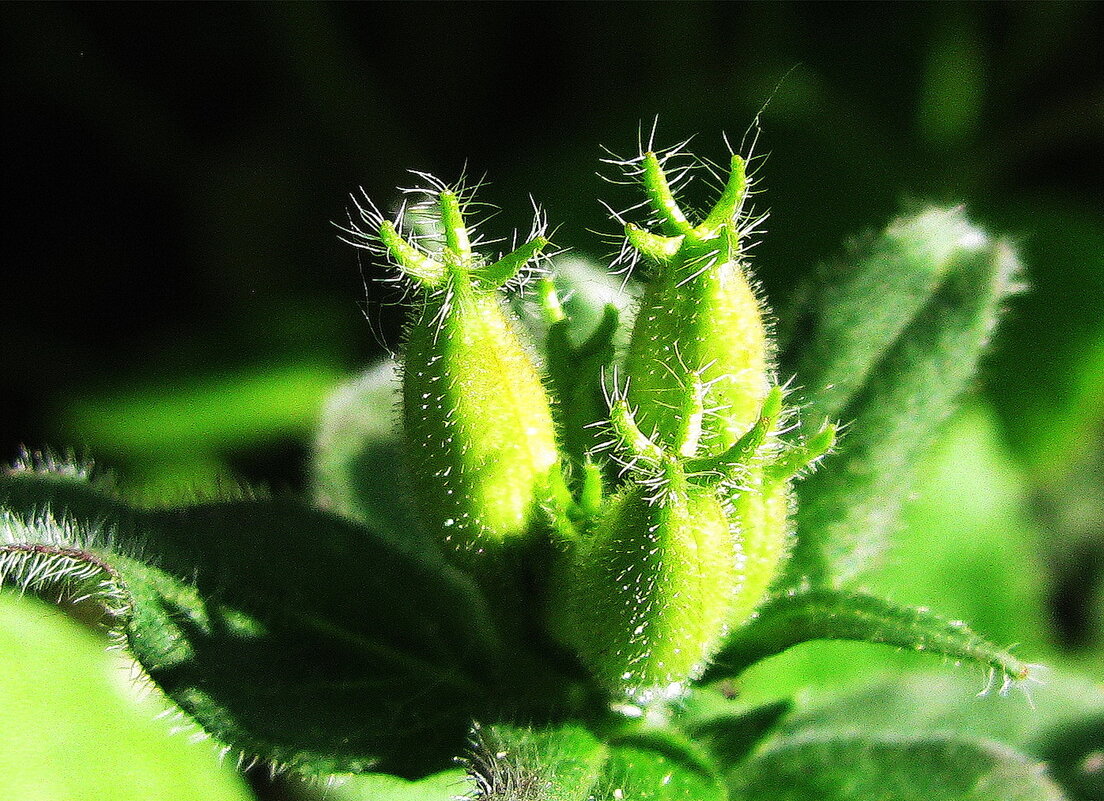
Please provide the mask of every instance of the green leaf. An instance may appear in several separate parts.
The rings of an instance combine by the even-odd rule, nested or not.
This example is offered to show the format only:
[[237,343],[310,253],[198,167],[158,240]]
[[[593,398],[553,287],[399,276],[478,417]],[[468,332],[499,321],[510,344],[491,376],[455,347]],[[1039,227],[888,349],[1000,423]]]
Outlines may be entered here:
[[470,798],[471,782],[463,769],[454,769],[430,775],[416,782],[385,774],[370,774],[334,777],[321,786],[316,779],[302,779],[294,783],[296,790],[295,798],[304,801],[457,801]]
[[732,780],[733,798],[745,801],[1060,801],[1063,797],[1058,788],[1044,775],[1040,766],[1009,748],[992,742],[943,737],[916,739],[883,739],[855,737],[816,740],[798,739],[783,742],[740,768]]
[[722,782],[715,776],[698,769],[670,753],[636,746],[613,748],[594,797],[598,801],[726,801],[728,794]]
[[0,592],[0,797],[8,801],[145,801],[170,798],[179,801],[244,801],[253,797],[228,764],[218,764],[217,751],[210,742],[193,742],[184,732],[169,736],[177,721],[156,717],[167,704],[155,696],[142,698],[137,685],[126,682],[127,661],[106,651],[104,640],[32,597],[18,598],[13,592]]
[[1074,725],[1048,733],[1045,744],[1040,749],[1040,754],[1047,762],[1052,775],[1073,801],[1098,801],[1104,797],[1104,713],[1084,720]]
[[407,542],[415,540],[428,544],[429,538],[423,533],[410,499],[411,492],[398,418],[401,393],[395,363],[387,359],[334,390],[324,405],[313,448],[311,470],[313,496],[321,508],[362,523],[383,535]]
[[377,770],[415,776],[448,767],[450,758],[462,750],[472,715],[490,713],[489,688],[497,685],[496,700],[517,706],[502,687],[502,647],[489,626],[483,600],[469,579],[431,557],[401,548],[368,530],[286,500],[231,502],[168,510],[136,510],[72,478],[18,471],[0,478],[0,576],[23,586],[69,580],[106,600],[132,653],[158,685],[216,739],[248,755],[305,772],[328,773]]
[[664,729],[644,732],[607,745],[598,741],[593,734],[575,724],[556,729],[536,730],[499,726],[478,731],[469,767],[478,788],[475,798],[488,801],[726,801],[727,795],[723,785],[710,769],[701,765],[695,755],[682,749],[677,734]]
[[855,689],[822,694],[784,722],[782,732],[790,736],[821,737],[848,734],[870,736],[926,736],[944,734],[997,739],[1034,758],[1047,761],[1050,774],[1071,799],[1099,800],[1102,765],[1098,756],[1104,752],[1104,689],[1088,677],[1048,671],[1043,682],[1023,689],[1031,694],[979,693],[979,684],[974,677],[943,673],[913,673]]
[[591,801],[591,793],[608,755],[607,749],[587,729],[574,725],[568,725],[561,728],[538,730],[506,726],[499,726],[477,729],[474,746],[469,759],[469,772],[477,788],[475,798],[491,801]]
[[803,593],[786,594],[769,601],[748,624],[734,632],[703,677],[704,682],[735,676],[756,663],[801,643],[819,639],[850,640],[889,645],[938,655],[957,661],[969,661],[991,670],[1012,681],[1021,681],[1029,676],[1028,666],[978,636],[960,621],[948,621],[923,608],[906,608],[866,595],[837,591],[816,590]]
[[67,408],[60,425],[98,453],[140,456],[149,459],[183,456],[252,444],[281,435],[301,435],[308,431],[315,419],[322,399],[341,374],[330,364],[298,363],[282,365],[268,365],[227,376],[196,377],[183,386],[179,380],[121,391],[117,394],[77,399]]
[[969,226],[959,212],[928,211],[916,218],[897,223],[865,254],[855,272],[813,305],[818,311],[809,351],[798,373],[799,384],[807,386],[805,420],[814,427],[825,417],[838,418],[847,425],[836,453],[823,461],[823,468],[798,484],[797,544],[788,568],[787,587],[807,581],[815,586],[839,585],[855,578],[884,548],[912,484],[913,470],[973,377],[1005,298],[1013,291],[1018,264],[1011,247]]
[[708,751],[717,764],[727,769],[738,764],[748,756],[763,738],[767,736],[790,710],[792,706],[790,702],[782,701],[762,705],[749,710],[718,713],[692,721],[685,728],[688,734]]
[[971,402],[948,425],[918,472],[914,498],[907,503],[902,515],[903,528],[894,539],[891,557],[862,578],[864,590],[904,605],[927,605],[948,616],[968,621],[971,627],[989,640],[1005,643],[1015,642],[1036,661],[1052,662],[1047,629],[1052,613],[1047,607],[1043,550],[1055,534],[1040,531],[1025,478],[1011,456],[989,406]]
[[781,732],[788,736],[836,736],[842,733],[884,736],[923,736],[948,733],[979,739],[997,739],[1037,758],[1053,732],[1068,730],[1082,721],[1104,717],[1104,690],[1089,677],[1046,671],[1043,682],[1022,686],[1022,692],[997,693],[997,684],[979,681],[975,674],[923,671],[897,675],[858,687],[843,688],[804,698],[800,708],[783,722]]

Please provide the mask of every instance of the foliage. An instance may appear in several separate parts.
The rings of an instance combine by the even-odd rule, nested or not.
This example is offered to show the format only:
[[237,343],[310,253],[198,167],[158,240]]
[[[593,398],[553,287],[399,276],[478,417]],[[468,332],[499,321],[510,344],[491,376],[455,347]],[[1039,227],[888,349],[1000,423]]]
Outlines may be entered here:
[[[857,244],[807,294],[784,350],[775,345],[765,300],[750,277],[748,251],[755,226],[746,161],[733,153],[726,173],[678,148],[656,151],[650,144],[630,159],[612,159],[623,179],[644,192],[644,218],[624,223],[619,263],[645,280],[633,303],[603,277],[559,267],[540,212],[530,236],[504,255],[476,235],[474,189],[428,179],[396,219],[386,219],[366,197],[343,236],[393,265],[413,302],[398,369],[382,364],[335,393],[322,420],[314,462],[314,502],[247,494],[170,507],[137,499],[69,462],[29,455],[0,477],[0,580],[35,590],[57,586],[101,601],[117,634],[149,678],[212,738],[244,756],[321,780],[348,773],[348,797],[699,801],[835,798],[1055,799],[1090,797],[1081,772],[1100,708],[1080,710],[1085,737],[1044,727],[1000,745],[1001,732],[973,731],[969,702],[949,708],[942,728],[915,725],[909,715],[856,732],[864,711],[897,702],[906,712],[924,703],[907,692],[795,709],[787,699],[751,707],[730,692],[755,665],[812,640],[849,640],[923,652],[979,667],[1003,691],[1033,680],[1035,669],[958,621],[861,591],[897,528],[920,458],[932,446],[974,375],[1006,299],[1018,287],[1015,249],[972,224],[960,208],[922,208]],[[700,215],[682,206],[685,181],[703,172],[719,179],[718,198]],[[1055,765],[1049,778],[1036,763],[1046,757]]]

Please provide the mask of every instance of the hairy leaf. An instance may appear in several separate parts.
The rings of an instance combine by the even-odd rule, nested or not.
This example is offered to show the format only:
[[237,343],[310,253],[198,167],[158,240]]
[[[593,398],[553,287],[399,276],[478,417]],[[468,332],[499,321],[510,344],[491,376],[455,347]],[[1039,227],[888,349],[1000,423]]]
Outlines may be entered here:
[[783,742],[740,768],[732,781],[733,798],[742,801],[1062,801],[1060,790],[1044,775],[1041,766],[1009,748],[991,742],[945,737],[914,739],[886,739],[855,737],[826,739],[796,739]]
[[610,745],[601,744],[592,734],[578,726],[569,725],[558,729],[540,730],[500,727],[479,731],[471,762],[471,771],[478,788],[474,798],[490,801],[726,801],[725,788],[709,767],[701,765],[696,755],[683,749],[677,733],[659,730],[633,737],[615,738]]
[[871,596],[837,591],[822,590],[777,597],[762,608],[757,617],[732,635],[703,677],[704,682],[737,675],[751,665],[803,642],[820,639],[851,640],[882,644],[936,654],[953,660],[972,662],[1016,680],[1028,678],[1029,670],[1025,664],[978,636],[960,621],[948,621],[923,608],[899,607]]
[[373,769],[416,776],[449,766],[449,758],[462,749],[472,715],[488,713],[488,688],[501,683],[502,647],[490,627],[482,599],[469,580],[435,559],[404,550],[366,529],[286,500],[227,502],[173,510],[137,510],[70,478],[19,471],[0,478],[0,576],[25,586],[69,580],[106,599],[133,654],[160,687],[214,737],[233,749],[306,772],[355,772]]
[[1010,247],[969,226],[959,212],[928,211],[914,219],[897,222],[859,261],[854,273],[825,294],[811,339],[811,352],[797,378],[807,388],[805,420],[815,427],[823,417],[838,418],[847,426],[836,454],[826,459],[822,469],[798,484],[797,544],[788,569],[787,584],[839,585],[855,578],[883,549],[911,486],[914,467],[972,379],[1006,297],[1014,290],[1018,262]]

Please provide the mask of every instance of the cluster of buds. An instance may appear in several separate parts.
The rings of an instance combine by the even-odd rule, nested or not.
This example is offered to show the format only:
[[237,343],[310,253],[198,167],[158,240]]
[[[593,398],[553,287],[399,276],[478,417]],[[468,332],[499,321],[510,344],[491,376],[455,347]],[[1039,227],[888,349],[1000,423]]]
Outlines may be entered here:
[[548,244],[540,235],[495,262],[474,254],[458,193],[439,185],[432,193],[442,234],[433,250],[378,218],[370,235],[423,293],[424,301],[408,330],[403,356],[404,426],[423,519],[458,565],[477,572],[512,544],[547,535],[558,550],[547,576],[547,627],[556,639],[571,649],[611,696],[641,703],[672,696],[703,671],[729,631],[745,622],[763,600],[788,548],[792,479],[831,448],[836,430],[829,425],[803,442],[785,441],[783,393],[773,376],[772,348],[764,310],[746,271],[748,181],[745,160],[733,155],[727,181],[716,204],[695,223],[680,206],[666,167],[673,154],[647,152],[625,164],[653,212],[652,226],[625,225],[625,251],[645,262],[646,285],[609,400],[609,442],[588,458],[597,463],[606,454],[622,466],[616,487],[595,501],[594,482],[586,482],[586,499],[572,498],[563,472],[568,462],[557,447],[556,406],[504,307],[500,289]]

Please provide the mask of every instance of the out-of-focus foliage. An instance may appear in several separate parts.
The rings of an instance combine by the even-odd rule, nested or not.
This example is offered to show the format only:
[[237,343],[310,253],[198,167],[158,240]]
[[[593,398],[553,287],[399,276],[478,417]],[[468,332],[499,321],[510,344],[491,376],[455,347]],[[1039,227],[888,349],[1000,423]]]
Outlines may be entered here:
[[[912,199],[963,203],[988,227],[1018,238],[1030,291],[1015,298],[970,409],[940,444],[884,567],[863,586],[902,603],[926,603],[1033,661],[1104,669],[1104,260],[1104,68],[1099,53],[1104,17],[1098,4],[1075,3],[867,6],[764,4],[428,6],[242,5],[211,10],[65,6],[6,7],[0,14],[9,192],[0,373],[9,408],[0,421],[0,440],[11,457],[19,445],[76,444],[120,470],[120,481],[142,501],[199,494],[240,479],[298,487],[311,423],[326,386],[396,342],[401,317],[378,284],[368,286],[367,321],[358,307],[365,292],[356,264],[338,245],[329,221],[342,221],[343,196],[357,184],[383,198],[410,164],[451,178],[463,168],[494,178],[485,195],[509,208],[531,191],[563,228],[563,244],[598,258],[609,248],[584,230],[614,231],[601,208],[577,203],[601,189],[592,174],[597,142],[631,151],[629,132],[658,113],[665,138],[725,127],[737,140],[759,114],[758,152],[770,158],[757,206],[772,213],[754,264],[787,335],[809,271],[836,256],[839,240],[881,224]],[[811,644],[775,659],[740,680],[749,701],[818,682],[828,686],[901,669],[899,656],[861,645]],[[90,731],[119,725],[89,694],[73,713],[88,717]]]
[[174,717],[157,717],[169,707],[159,697],[143,692],[131,666],[120,655],[106,652],[104,641],[36,599],[5,591],[0,592],[0,745],[0,797],[17,801],[146,801],[165,797],[187,801],[243,801],[251,796],[234,772],[233,758],[218,764],[217,750],[209,740],[192,741],[193,727],[181,727]]

